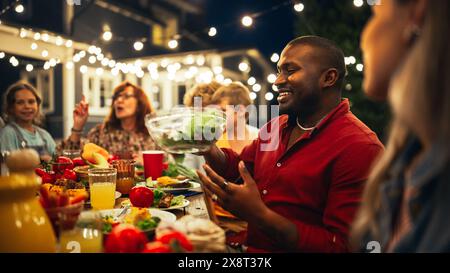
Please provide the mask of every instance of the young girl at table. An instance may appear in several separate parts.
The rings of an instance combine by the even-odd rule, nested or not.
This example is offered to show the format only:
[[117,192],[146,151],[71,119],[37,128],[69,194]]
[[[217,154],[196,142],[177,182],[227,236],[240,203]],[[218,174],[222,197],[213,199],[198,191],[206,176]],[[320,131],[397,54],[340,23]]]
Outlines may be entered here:
[[366,26],[362,38],[362,48],[364,55],[365,78],[364,83],[365,91],[369,96],[379,99],[389,98],[394,118],[386,151],[376,166],[367,184],[362,203],[362,207],[353,228],[353,241],[359,250],[381,252],[450,252],[450,221],[448,216],[450,209],[450,83],[450,53],[449,49],[450,13],[450,1],[404,0],[390,0],[374,6],[372,17]]
[[10,151],[27,148],[31,148],[37,151],[40,156],[41,160],[50,161],[55,151],[56,145],[51,135],[44,129],[38,126],[41,122],[40,106],[42,101],[36,90],[30,83],[20,81],[14,84],[9,87],[5,94],[3,110],[3,115],[7,125],[1,129],[0,136],[0,145],[2,152]]

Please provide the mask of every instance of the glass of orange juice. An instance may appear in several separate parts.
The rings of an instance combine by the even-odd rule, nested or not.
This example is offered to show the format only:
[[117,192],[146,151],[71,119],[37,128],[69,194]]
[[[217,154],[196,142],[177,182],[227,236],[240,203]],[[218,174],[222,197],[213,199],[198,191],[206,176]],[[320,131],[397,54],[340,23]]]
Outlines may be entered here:
[[64,253],[101,253],[103,250],[103,241],[102,224],[101,215],[95,211],[86,211],[81,213],[74,227],[73,228],[69,228],[62,226],[60,227],[59,244],[59,252]]
[[88,172],[90,192],[90,199],[92,208],[97,210],[106,209],[110,209],[114,208],[115,200],[116,180],[117,174],[117,170],[114,168],[95,168],[93,169],[89,169]]

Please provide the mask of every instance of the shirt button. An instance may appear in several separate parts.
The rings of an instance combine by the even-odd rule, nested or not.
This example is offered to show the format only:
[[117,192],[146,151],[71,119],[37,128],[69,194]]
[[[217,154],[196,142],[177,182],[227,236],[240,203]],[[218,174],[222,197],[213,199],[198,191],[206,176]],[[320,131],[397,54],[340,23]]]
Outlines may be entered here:
[[267,190],[263,190],[262,193],[264,195],[268,194],[267,193]]
[[277,163],[276,165],[277,167],[281,167],[282,164],[281,163]]

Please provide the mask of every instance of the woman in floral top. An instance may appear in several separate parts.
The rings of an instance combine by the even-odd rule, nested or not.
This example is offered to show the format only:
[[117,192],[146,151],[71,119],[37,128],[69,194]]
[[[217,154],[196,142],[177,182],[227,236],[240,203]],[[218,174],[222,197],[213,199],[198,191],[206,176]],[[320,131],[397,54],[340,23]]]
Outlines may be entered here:
[[58,146],[59,150],[68,149],[80,149],[85,143],[92,142],[108,150],[112,154],[118,155],[124,158],[133,158],[140,161],[139,152],[146,150],[153,150],[157,148],[150,136],[145,125],[145,115],[155,113],[147,97],[141,88],[127,81],[125,81],[115,88],[113,94],[113,99],[110,113],[102,124],[96,126],[90,130],[86,138],[81,137],[82,132],[89,115],[88,110],[89,106],[84,97],[79,104],[76,105],[73,116],[74,122],[71,135]]

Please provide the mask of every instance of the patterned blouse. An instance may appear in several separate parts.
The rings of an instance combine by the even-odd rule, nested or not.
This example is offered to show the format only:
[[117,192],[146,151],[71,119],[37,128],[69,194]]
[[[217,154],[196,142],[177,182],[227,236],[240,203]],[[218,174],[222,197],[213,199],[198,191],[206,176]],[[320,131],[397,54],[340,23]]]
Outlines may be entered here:
[[129,132],[122,130],[106,128],[103,124],[99,124],[90,130],[86,138],[81,138],[81,140],[77,142],[73,142],[69,138],[63,141],[58,147],[58,151],[73,149],[81,149],[85,144],[90,142],[98,145],[106,149],[111,154],[119,155],[123,158],[129,158],[130,154],[134,159],[141,151],[148,150],[159,150],[150,136],[142,133],[134,132]]

